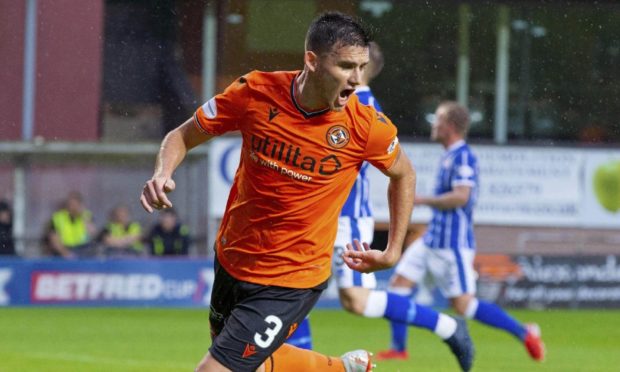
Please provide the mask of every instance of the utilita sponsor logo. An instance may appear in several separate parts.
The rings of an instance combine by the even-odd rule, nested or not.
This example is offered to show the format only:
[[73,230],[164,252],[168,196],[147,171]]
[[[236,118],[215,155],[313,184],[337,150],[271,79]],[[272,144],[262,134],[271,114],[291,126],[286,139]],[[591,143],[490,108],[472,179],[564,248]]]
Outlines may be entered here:
[[331,175],[339,171],[342,166],[341,162],[335,154],[329,154],[326,156],[318,159],[306,154],[302,153],[302,148],[298,146],[284,142],[268,136],[264,138],[254,135],[251,136],[251,150],[254,155],[260,154],[274,161],[264,160],[272,164],[271,168],[276,170],[281,169],[286,169],[283,164],[290,168],[295,168],[312,174]]
[[119,274],[97,273],[68,273],[46,272],[35,272],[32,276],[31,301],[36,302],[90,301],[111,300],[130,300],[182,299],[194,296],[198,284],[193,280],[165,280],[156,274]]

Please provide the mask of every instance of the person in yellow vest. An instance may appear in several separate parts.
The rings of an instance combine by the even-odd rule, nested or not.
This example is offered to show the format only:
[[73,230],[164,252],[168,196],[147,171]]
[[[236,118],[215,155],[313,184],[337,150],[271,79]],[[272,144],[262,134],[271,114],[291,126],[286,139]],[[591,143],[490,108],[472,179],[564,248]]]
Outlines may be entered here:
[[160,210],[157,224],[153,226],[147,238],[151,256],[179,256],[188,255],[191,240],[189,234],[189,230],[187,226],[181,223],[175,210],[171,208]]
[[128,207],[124,205],[119,205],[111,211],[109,221],[101,232],[98,240],[104,245],[104,255],[113,257],[134,256],[142,255],[144,252],[144,246],[142,242],[142,229],[140,223],[131,220],[131,215]]
[[92,241],[96,228],[93,223],[91,212],[85,208],[81,194],[77,192],[71,192],[64,203],[64,207],[53,213],[46,236],[46,246],[51,255],[67,258],[72,258],[89,255],[92,251],[93,246]]

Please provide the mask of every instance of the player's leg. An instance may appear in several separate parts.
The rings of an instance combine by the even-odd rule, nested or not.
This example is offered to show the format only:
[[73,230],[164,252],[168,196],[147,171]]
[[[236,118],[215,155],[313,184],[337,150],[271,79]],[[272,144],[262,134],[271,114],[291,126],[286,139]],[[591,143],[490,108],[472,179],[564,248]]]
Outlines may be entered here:
[[[366,316],[372,316],[370,312],[377,314],[384,312],[383,316],[392,321],[393,334],[398,335],[402,330],[402,323],[408,324],[428,329],[438,335],[450,348],[455,355],[462,369],[469,370],[472,364],[475,350],[465,323],[463,319],[456,319],[444,314],[437,312],[431,308],[417,303],[408,296],[403,296],[392,292],[384,295],[379,293],[371,293],[369,300],[374,306]],[[392,289],[404,291],[417,283],[424,282],[429,279],[435,282],[437,273],[433,271],[432,262],[433,250],[425,246],[423,239],[419,238],[406,249],[396,268],[395,278],[391,282]],[[393,340],[393,343],[404,342],[401,338]]]
[[[292,345],[285,343],[264,361],[264,363],[255,371],[260,372],[287,372],[291,371],[304,372],[313,372],[317,371],[334,372],[370,372],[374,366],[371,360],[371,354],[364,350],[357,350],[346,353],[339,357],[334,357],[328,356],[306,349],[298,348]],[[209,354],[207,354],[195,372],[228,372],[232,370],[225,367]]]
[[528,352],[533,359],[538,360],[543,360],[545,352],[544,344],[540,338],[540,330],[538,326],[534,324],[530,325],[524,325],[515,319],[499,306],[493,303],[477,299],[474,294],[476,289],[475,284],[475,272],[473,267],[474,253],[472,250],[460,250],[457,254],[457,264],[453,268],[458,271],[458,285],[462,288],[453,288],[450,298],[451,305],[455,310],[458,313],[469,319],[474,319],[480,322],[507,332],[511,334],[524,343]]
[[461,319],[456,319],[445,314],[438,312],[427,306],[417,304],[413,299],[384,291],[379,291],[373,290],[368,294],[367,303],[368,305],[363,315],[370,318],[377,317],[383,317],[391,321],[402,323],[428,329],[441,338],[450,348],[457,359],[462,369],[466,371],[470,369],[473,362],[474,352],[474,348],[468,332],[466,323]]
[[[346,310],[355,314],[367,317],[384,317],[395,324],[397,334],[403,333],[406,339],[406,331],[401,330],[409,325],[428,329],[436,334],[449,345],[464,370],[468,370],[471,366],[473,359],[473,347],[465,324],[447,315],[439,313],[427,306],[417,304],[407,296],[384,291],[373,290],[375,283],[375,277],[365,276],[372,279],[373,285],[366,288],[361,285],[354,285],[356,276],[363,280],[365,274],[361,274],[349,268],[342,261],[335,261],[335,269],[336,277],[339,282],[341,303]],[[422,278],[425,273],[425,267],[417,256],[424,253],[423,241],[419,239],[404,253],[411,255],[407,266],[403,265],[402,270],[413,277],[403,276],[414,283],[418,277]],[[336,258],[341,260],[342,253],[337,251]],[[410,270],[410,266],[415,266],[416,270]]]
[[311,350],[303,349],[285,343],[278,349],[265,361],[264,370],[268,372],[286,372],[290,371],[303,372],[325,371],[328,372],[367,372],[372,370],[373,366],[371,362],[371,354],[363,350],[357,350],[346,353],[340,357],[333,357],[324,355]]
[[[406,323],[394,321],[390,321],[391,341],[389,349],[377,353],[376,358],[378,360],[405,360],[409,357],[407,349],[408,330],[408,326]],[[389,292],[406,297],[410,297],[416,283],[396,273],[390,278]]]
[[[422,239],[418,238],[405,250],[398,264],[395,269],[395,273],[390,280],[389,292],[398,295],[409,298],[413,290],[417,283],[424,282],[427,276],[426,257],[426,251]],[[406,323],[390,320],[391,336],[391,349],[377,353],[377,360],[396,359],[407,359],[408,355],[407,350],[408,326]],[[432,321],[426,328],[433,327]]]

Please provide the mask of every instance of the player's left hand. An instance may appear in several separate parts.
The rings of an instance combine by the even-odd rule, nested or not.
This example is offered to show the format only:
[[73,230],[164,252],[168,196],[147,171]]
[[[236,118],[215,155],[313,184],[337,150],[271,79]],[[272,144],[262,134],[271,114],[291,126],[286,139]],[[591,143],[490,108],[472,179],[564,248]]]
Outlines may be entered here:
[[357,240],[353,240],[353,244],[347,244],[346,249],[343,254],[342,257],[346,265],[353,270],[365,273],[368,273],[384,269],[391,267],[390,261],[386,259],[384,252],[377,250],[371,249],[368,243],[361,243]]

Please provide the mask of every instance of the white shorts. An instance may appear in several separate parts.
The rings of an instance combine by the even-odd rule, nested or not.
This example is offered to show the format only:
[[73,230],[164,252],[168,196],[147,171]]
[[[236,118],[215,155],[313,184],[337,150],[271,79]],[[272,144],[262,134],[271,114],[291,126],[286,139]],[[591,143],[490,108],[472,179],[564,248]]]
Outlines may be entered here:
[[348,242],[352,244],[354,239],[371,244],[374,233],[374,219],[371,217],[364,217],[356,219],[352,219],[348,217],[339,217],[338,230],[334,250],[332,270],[337,284],[339,288],[362,287],[371,289],[376,287],[376,278],[374,273],[361,273],[351,269],[343,262],[342,255]]
[[473,266],[475,251],[471,249],[461,249],[456,251],[449,248],[431,249],[425,245],[423,239],[419,238],[406,249],[395,270],[396,274],[416,283],[420,284],[424,282],[438,287],[444,297],[449,298],[457,297],[463,294],[476,294],[476,273]]

